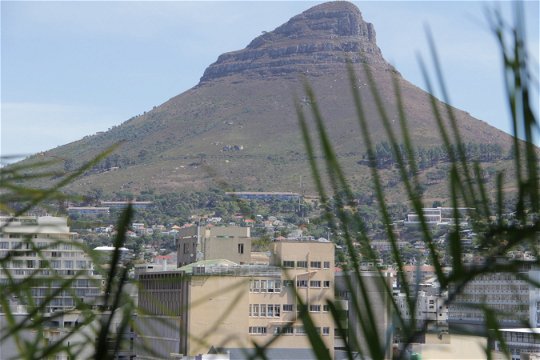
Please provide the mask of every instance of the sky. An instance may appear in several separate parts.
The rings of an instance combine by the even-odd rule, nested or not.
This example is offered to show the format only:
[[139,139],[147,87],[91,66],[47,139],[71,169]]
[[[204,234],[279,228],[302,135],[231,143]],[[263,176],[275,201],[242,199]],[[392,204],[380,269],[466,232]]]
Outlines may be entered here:
[[[28,155],[68,143],[99,131],[104,131],[158,105],[196,85],[206,68],[222,53],[241,49],[264,31],[271,31],[292,17],[320,2],[296,1],[235,1],[99,2],[53,2],[1,1],[1,156]],[[512,22],[512,3],[479,1],[355,1],[365,20],[374,24],[378,43],[384,57],[396,67],[404,77],[416,85],[425,88],[418,62],[418,54],[430,62],[425,27],[430,27],[440,57],[452,104],[504,131],[510,132],[507,105],[504,98],[501,60],[486,18],[486,9],[496,7]],[[534,63],[538,65],[539,43],[539,0],[524,2],[528,46]],[[534,73],[538,80],[538,67]]]

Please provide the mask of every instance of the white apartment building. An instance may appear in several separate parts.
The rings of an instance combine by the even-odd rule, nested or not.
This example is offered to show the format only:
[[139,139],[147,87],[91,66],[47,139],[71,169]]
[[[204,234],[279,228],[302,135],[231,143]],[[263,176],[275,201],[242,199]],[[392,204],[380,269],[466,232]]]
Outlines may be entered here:
[[477,324],[484,324],[484,313],[478,305],[484,305],[495,311],[502,326],[522,326],[523,322],[529,323],[533,327],[540,327],[540,290],[524,279],[528,278],[538,282],[540,278],[540,270],[534,266],[533,262],[524,262],[519,272],[515,273],[490,273],[479,275],[469,282],[450,306],[449,313],[449,321],[454,323]]
[[[500,329],[500,331],[510,354],[510,360],[516,360],[537,359],[540,355],[540,328],[515,328],[513,329]],[[503,348],[501,344],[498,340],[495,340],[493,346],[494,350],[502,355],[503,353]]]
[[94,274],[93,264],[91,260],[85,253],[82,246],[82,240],[78,239],[76,233],[70,232],[66,218],[46,216],[42,217],[25,216],[16,218],[6,217],[0,217],[0,259],[4,259],[4,266],[0,271],[0,285],[6,285],[10,283],[10,276],[15,284],[31,276],[35,279],[31,287],[31,293],[36,306],[41,305],[51,293],[64,285],[66,280],[73,279],[69,285],[44,306],[43,311],[48,312],[67,309],[75,306],[78,300],[85,303],[93,302],[100,293],[100,278]]

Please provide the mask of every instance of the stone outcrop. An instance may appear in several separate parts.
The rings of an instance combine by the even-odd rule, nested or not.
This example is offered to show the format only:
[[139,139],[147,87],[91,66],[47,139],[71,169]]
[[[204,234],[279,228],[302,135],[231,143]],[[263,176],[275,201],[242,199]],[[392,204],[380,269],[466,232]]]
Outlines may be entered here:
[[390,65],[385,61],[376,43],[376,37],[373,25],[364,21],[358,8],[351,3],[338,1],[318,5],[292,18],[287,22],[271,32],[265,33],[255,39],[243,50],[226,53],[219,56],[218,60],[207,68],[201,80],[202,83],[215,79],[238,74],[250,77],[266,77],[274,75],[280,75],[306,73],[314,75],[325,72],[336,66],[342,67],[348,61],[355,63],[366,63],[387,69],[392,69]]

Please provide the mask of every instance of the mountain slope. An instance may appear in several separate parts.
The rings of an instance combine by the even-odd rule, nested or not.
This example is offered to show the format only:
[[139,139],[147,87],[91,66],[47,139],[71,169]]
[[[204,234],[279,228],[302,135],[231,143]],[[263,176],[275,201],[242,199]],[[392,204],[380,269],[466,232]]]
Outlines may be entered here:
[[[306,111],[311,106],[304,96],[303,83],[304,78],[314,89],[337,153],[350,176],[352,184],[364,188],[369,180],[367,168],[359,164],[365,151],[361,138],[352,99],[346,63],[351,62],[358,75],[358,86],[363,97],[371,134],[376,144],[387,140],[364,74],[364,67],[369,66],[390,117],[397,124],[396,101],[392,84],[392,77],[398,78],[414,143],[427,148],[441,144],[431,107],[429,95],[401,77],[399,73],[385,61],[377,45],[374,26],[364,21],[357,7],[347,2],[332,2],[316,6],[298,15],[279,27],[254,39],[245,49],[224,54],[206,69],[198,85],[144,114],[133,118],[110,130],[49,151],[33,158],[54,157],[68,160],[67,170],[88,160],[111,145],[122,141],[121,147],[106,163],[71,186],[72,191],[84,192],[92,188],[101,188],[107,192],[138,192],[151,189],[161,192],[188,189],[200,189],[227,184],[231,187],[253,190],[300,191],[300,178],[307,179],[310,173],[298,125],[294,104],[296,97]],[[456,115],[464,143],[499,144],[505,151],[511,143],[508,135],[456,109]],[[313,184],[304,180],[309,192]]]

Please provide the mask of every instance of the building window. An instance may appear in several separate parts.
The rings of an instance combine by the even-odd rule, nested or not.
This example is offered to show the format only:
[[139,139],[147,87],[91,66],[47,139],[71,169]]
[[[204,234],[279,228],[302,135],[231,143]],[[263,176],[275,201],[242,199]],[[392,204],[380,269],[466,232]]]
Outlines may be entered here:
[[297,261],[297,267],[300,268],[307,268],[307,261]]
[[268,292],[274,292],[278,293],[281,292],[281,280],[268,280]]
[[329,261],[325,261],[324,264],[324,269],[329,269],[330,267],[330,263]]
[[289,335],[293,334],[293,328],[291,327],[285,326],[287,327],[279,327],[279,326],[274,328],[274,335]]
[[259,306],[258,304],[254,304],[252,305],[253,309],[252,316],[257,317],[259,316]]
[[317,280],[311,280],[310,283],[310,287],[313,288],[320,288],[321,286],[321,281]]
[[321,268],[321,262],[319,261],[311,261],[310,263],[310,267],[313,268]]
[[295,327],[295,332],[296,334],[300,334],[302,335],[306,334],[305,328],[302,326],[297,326],[299,327]]
[[297,280],[297,287],[300,288],[306,288],[308,285],[308,280]]
[[293,268],[295,266],[295,262],[293,261],[289,261],[285,260],[284,262],[283,260],[283,267],[286,268]]
[[323,283],[323,287],[328,288],[330,287],[330,281],[324,281]]
[[67,269],[73,269],[73,261],[71,260],[67,260],[65,261],[64,262],[64,267]]
[[328,327],[323,327],[322,329],[322,333],[325,337],[326,336],[330,335],[330,328]]
[[245,244],[241,243],[239,244],[238,245],[238,253],[240,254],[244,254],[244,245]]
[[283,304],[283,312],[292,312],[293,310],[293,304]]
[[262,317],[266,317],[266,304],[260,304],[260,316]]
[[280,317],[280,305],[278,304],[274,304],[274,317]]
[[312,312],[320,312],[321,308],[321,305],[316,305],[310,304],[309,307],[309,311]]
[[329,305],[325,304],[324,306],[323,304],[323,312],[328,312],[329,310]]
[[0,249],[9,249],[9,242],[5,241],[1,242],[0,243]]
[[266,327],[258,326],[252,326],[250,327],[249,328],[249,334],[258,335],[266,335],[267,333],[267,329]]

